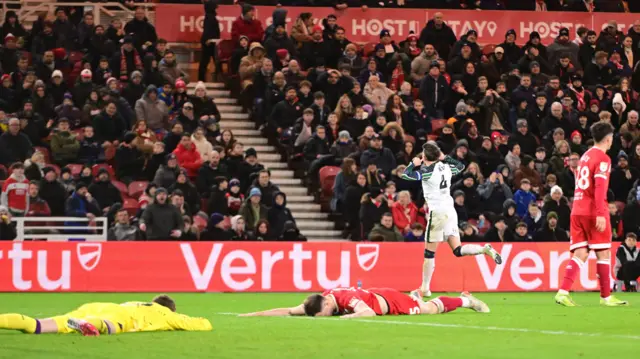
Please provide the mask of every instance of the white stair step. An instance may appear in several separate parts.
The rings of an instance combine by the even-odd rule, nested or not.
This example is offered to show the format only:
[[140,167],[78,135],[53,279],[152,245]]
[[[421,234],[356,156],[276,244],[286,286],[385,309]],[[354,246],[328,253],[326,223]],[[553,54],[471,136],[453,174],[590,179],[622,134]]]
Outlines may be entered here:
[[302,234],[309,238],[324,238],[340,240],[342,239],[341,235],[341,231],[337,230],[312,230],[311,229],[307,230],[301,231]]
[[261,132],[257,130],[251,129],[238,129],[232,131],[235,137],[236,136],[244,136],[261,137]]
[[[287,193],[287,202],[290,203],[308,203],[313,202],[314,198],[313,196],[309,196],[305,195],[304,196],[298,195],[288,195]],[[298,217],[293,217],[296,218]]]
[[272,182],[273,182],[278,185],[301,185],[301,180],[297,178],[272,178]]
[[[208,96],[214,99],[217,103],[219,98],[229,98],[231,95],[230,90],[223,90],[217,89],[213,90],[207,89],[206,94]],[[195,93],[195,89],[189,89],[188,91],[187,89],[187,94],[192,95],[196,94]]]
[[[225,84],[224,83],[216,82],[205,82],[205,85],[207,89],[221,89],[225,88]],[[187,86],[188,89],[195,89],[197,82],[190,82]]]
[[230,98],[216,98],[215,101],[216,105],[233,105],[237,104],[237,99],[228,97]]
[[[225,120],[245,120],[249,119],[249,114],[245,113],[225,113],[221,112],[221,118]],[[250,124],[251,122],[253,126],[253,124],[251,121]]]
[[[288,196],[291,195],[306,195],[307,193],[307,189],[303,187],[297,186],[298,187],[286,186],[278,186],[282,192],[286,193]],[[296,210],[295,212],[293,209],[294,208],[290,208],[295,215]],[[306,209],[301,210],[305,212]]]
[[[255,145],[257,146],[252,146],[258,153],[275,152],[277,152],[276,151],[275,147],[268,145]],[[235,135],[235,130],[234,133]]]
[[222,119],[219,123],[221,129],[231,129],[233,132],[233,129],[251,129],[255,128],[255,124],[253,122],[249,121],[244,121],[240,120],[236,121],[232,121],[231,119],[225,119],[223,116],[223,121]]
[[[327,219],[329,215],[328,213],[320,212],[292,212],[293,217],[297,220],[304,219],[312,219],[325,220]],[[290,196],[286,197],[289,201]]]
[[294,174],[295,173],[291,170],[275,170],[271,171],[271,177],[286,178],[293,178]]
[[[322,210],[320,204],[312,203],[290,203],[292,204],[287,204],[287,208],[289,208],[292,212],[311,211],[318,211]],[[286,193],[289,194],[288,192],[281,188],[281,192],[282,191]]]
[[262,156],[263,155],[259,154],[259,162],[268,169],[284,169],[288,168],[288,167],[287,163],[281,162],[264,162],[260,161],[260,160]]
[[[281,160],[281,156],[279,154],[275,153],[263,153],[258,155],[258,159],[261,161],[277,162]],[[247,146],[246,142],[245,144],[244,142],[245,148],[250,147],[252,146]]]
[[317,229],[329,230],[333,230],[335,227],[334,223],[329,221],[313,220],[296,220],[296,224],[302,233],[306,229],[314,230]]
[[251,137],[239,136],[235,136],[236,140],[244,144],[245,147],[251,147],[251,145],[264,145],[268,144],[268,140],[266,138],[260,137]]
[[235,113],[242,112],[242,108],[241,106],[233,105],[217,105],[218,110],[222,113]]

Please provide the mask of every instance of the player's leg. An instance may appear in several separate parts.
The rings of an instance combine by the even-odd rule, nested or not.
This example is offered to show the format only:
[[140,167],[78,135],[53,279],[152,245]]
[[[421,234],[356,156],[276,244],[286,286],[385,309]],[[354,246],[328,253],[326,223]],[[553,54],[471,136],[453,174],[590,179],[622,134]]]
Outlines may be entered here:
[[44,334],[55,333],[64,334],[72,332],[67,329],[64,323],[67,317],[63,316],[41,319],[36,319],[25,315],[13,313],[6,314],[0,314],[0,329],[17,330],[27,334]]
[[421,314],[426,315],[441,314],[453,311],[460,307],[472,309],[477,312],[486,313],[490,311],[487,305],[467,292],[463,292],[460,297],[453,297],[441,296],[427,302],[423,302],[422,298],[412,293],[412,297],[417,300],[420,306]]
[[[611,275],[610,260],[611,252],[609,248],[603,249],[605,248],[607,244],[597,245],[599,244],[590,245],[595,250],[597,261],[596,265],[597,271],[597,276],[600,287],[600,304],[606,306],[623,306],[628,305],[627,301],[620,300],[611,294],[611,290],[610,275]],[[597,247],[603,248],[598,250]],[[608,243],[609,247],[610,247],[610,243]]]
[[67,327],[86,336],[96,336],[103,335],[118,334],[122,332],[122,328],[114,321],[107,318],[101,317],[90,316],[83,318],[69,318],[67,321]]
[[577,306],[569,294],[574,283],[589,255],[588,244],[590,236],[590,229],[595,225],[595,221],[592,227],[591,218],[584,216],[572,216],[570,224],[570,250],[573,254],[572,258],[566,266],[563,280],[555,297],[556,304],[570,307]]
[[444,240],[443,223],[442,216],[431,210],[427,216],[427,225],[426,223],[427,230],[425,234],[425,247],[422,274],[422,282],[420,288],[417,290],[421,296],[431,296],[430,284],[435,270],[435,256],[439,243]]

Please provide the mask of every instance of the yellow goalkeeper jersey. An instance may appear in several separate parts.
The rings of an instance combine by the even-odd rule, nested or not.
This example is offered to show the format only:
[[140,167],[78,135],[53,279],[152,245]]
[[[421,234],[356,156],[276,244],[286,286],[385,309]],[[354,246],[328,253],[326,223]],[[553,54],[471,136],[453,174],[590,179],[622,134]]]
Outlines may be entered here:
[[[60,318],[64,319],[70,317],[81,319],[87,317],[95,317],[109,320],[120,327],[118,332],[137,332],[160,331],[207,331],[212,330],[212,326],[208,319],[204,318],[193,317],[173,312],[168,308],[152,302],[127,302],[122,304],[108,303],[87,303],[76,310]],[[66,319],[61,321],[66,323]]]

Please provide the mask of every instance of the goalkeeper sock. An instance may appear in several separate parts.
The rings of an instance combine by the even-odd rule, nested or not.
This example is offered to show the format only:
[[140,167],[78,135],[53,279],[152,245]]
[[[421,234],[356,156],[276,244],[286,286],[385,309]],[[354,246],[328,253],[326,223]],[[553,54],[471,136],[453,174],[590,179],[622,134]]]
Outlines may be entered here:
[[598,281],[599,281],[601,298],[607,299],[611,295],[610,276],[610,264],[609,260],[598,260],[596,264]]
[[33,334],[40,334],[40,325],[39,321],[33,318],[19,314],[11,313],[9,314],[4,314],[0,315],[0,329],[5,329],[18,330],[24,333]]
[[438,310],[438,313],[446,313],[454,310],[458,308],[463,306],[463,298],[457,297],[446,297],[442,296],[435,299],[430,301],[430,302],[435,304]]
[[100,318],[94,317],[88,317],[82,319],[87,322],[92,324],[101,334],[105,335],[118,333],[118,328],[114,324],[109,321]]
[[563,281],[558,292],[561,294],[568,294],[571,289],[574,282],[577,276],[580,272],[580,270],[584,264],[581,260],[574,256],[567,265],[565,269],[565,273]]
[[471,244],[466,244],[461,247],[461,255],[464,256],[470,256],[482,254],[484,253],[484,247],[479,245]]
[[423,292],[423,294],[430,291],[430,284],[435,268],[435,258],[425,258],[423,262],[422,283],[420,288]]

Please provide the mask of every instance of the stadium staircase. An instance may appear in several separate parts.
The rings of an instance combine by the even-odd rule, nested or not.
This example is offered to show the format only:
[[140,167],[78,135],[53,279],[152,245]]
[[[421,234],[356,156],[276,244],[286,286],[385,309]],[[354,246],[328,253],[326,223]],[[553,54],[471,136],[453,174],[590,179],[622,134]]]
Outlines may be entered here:
[[[329,219],[329,214],[322,212],[320,204],[314,203],[314,197],[307,194],[307,189],[299,178],[294,178],[294,171],[288,169],[288,164],[284,162],[274,146],[268,145],[268,140],[261,135],[260,131],[255,129],[255,123],[250,120],[249,116],[231,95],[231,91],[225,88],[225,83],[206,83],[208,96],[214,98],[222,118],[220,123],[221,129],[228,129],[232,131],[236,140],[244,144],[245,149],[252,147],[258,152],[258,161],[271,171],[271,181],[280,187],[281,191],[287,195],[287,206],[291,211],[301,233],[311,241],[341,240],[341,232],[335,229],[335,223]],[[195,82],[188,84],[188,93],[193,94],[195,87]]]

